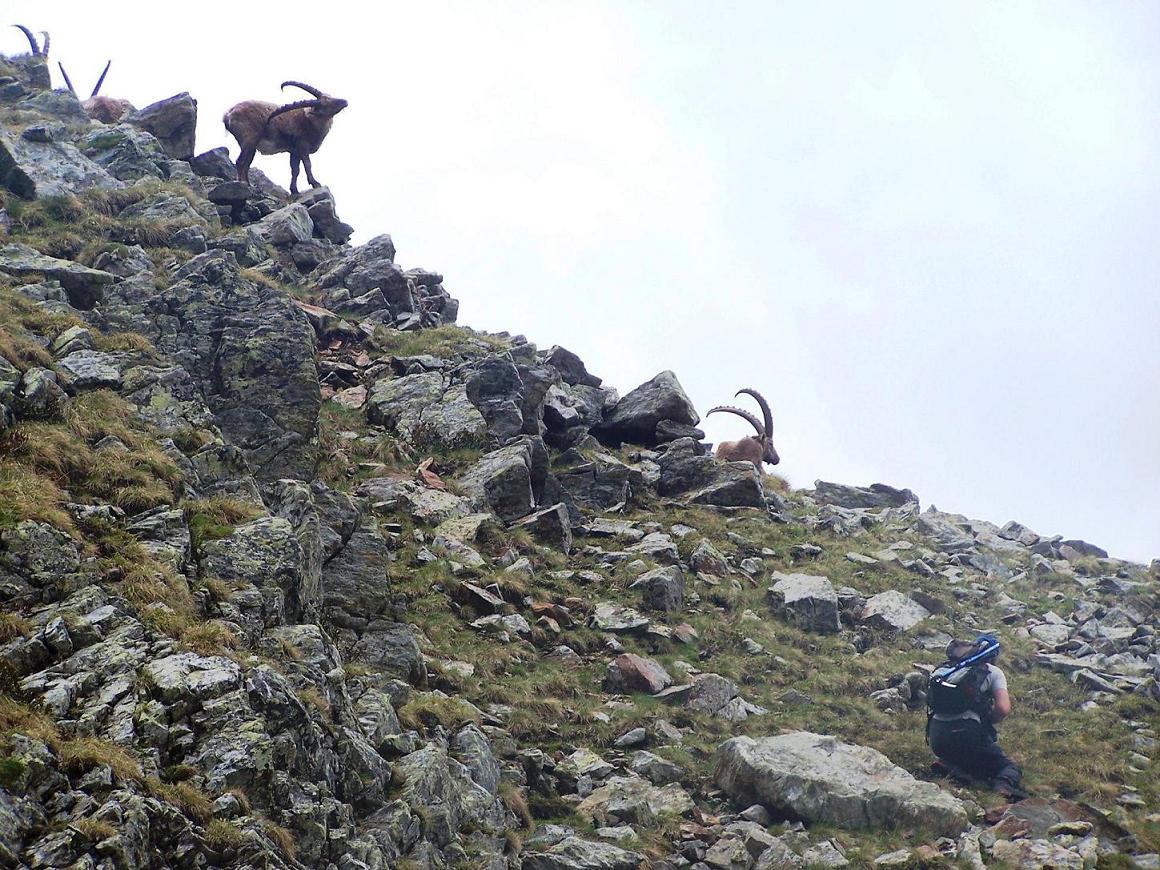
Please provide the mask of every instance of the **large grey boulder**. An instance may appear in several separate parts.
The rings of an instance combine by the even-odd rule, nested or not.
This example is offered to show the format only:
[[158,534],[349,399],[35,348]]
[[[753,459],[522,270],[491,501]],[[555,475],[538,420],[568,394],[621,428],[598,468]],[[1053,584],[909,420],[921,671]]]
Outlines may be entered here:
[[41,197],[74,195],[89,189],[119,189],[125,185],[70,144],[51,141],[35,141],[0,131],[0,186],[26,200]]
[[459,478],[459,484],[478,510],[491,511],[507,523],[531,513],[538,502],[538,495],[542,495],[547,473],[547,451],[540,439],[525,437],[483,457]]
[[187,160],[194,155],[197,118],[197,101],[185,92],[149,105],[127,116],[125,121],[155,136],[168,156],[180,160]]
[[501,443],[519,434],[539,436],[544,432],[543,418],[545,398],[557,377],[554,371],[545,367],[518,364],[509,357],[498,356],[482,360],[467,378],[465,386],[467,397],[487,421],[488,431]]
[[623,442],[652,446],[658,443],[657,426],[664,421],[686,426],[696,426],[700,418],[673,371],[663,371],[625,396],[606,415],[602,423],[592,431],[602,441],[618,447]]
[[0,271],[17,277],[41,275],[50,280],[58,281],[68,294],[70,303],[75,308],[86,310],[91,309],[101,300],[103,292],[108,286],[121,280],[118,276],[99,270],[86,267],[71,261],[48,256],[27,245],[12,243],[0,248]]
[[850,829],[872,829],[911,826],[929,830],[938,835],[956,836],[966,828],[969,820],[962,802],[932,783],[919,781],[874,749],[840,742],[834,737],[801,731],[758,739],[739,737],[726,741],[718,749],[714,780],[739,807],[760,803],[775,813]]
[[821,576],[802,574],[785,574],[775,571],[771,578],[776,582],[768,591],[770,603],[775,612],[802,630],[823,633],[836,633],[840,630],[839,607],[837,594],[828,578]]
[[609,779],[576,806],[576,813],[588,820],[604,826],[639,823],[646,824],[660,816],[680,816],[692,810],[694,803],[686,791],[676,782],[659,787],[640,777],[634,776],[616,776]]
[[673,565],[655,569],[642,575],[632,586],[642,588],[642,606],[647,610],[666,612],[679,611],[683,606],[685,591],[685,577],[680,567]]
[[887,590],[868,599],[861,615],[862,622],[874,628],[892,633],[898,633],[909,630],[931,616],[930,611],[903,593],[896,590]]
[[814,499],[821,503],[852,509],[896,508],[912,505],[918,510],[919,498],[908,489],[899,489],[883,484],[877,483],[865,488],[827,482],[819,480],[815,482]]
[[646,490],[646,481],[643,471],[637,466],[626,463],[612,455],[601,451],[592,451],[587,454],[575,449],[569,451],[557,460],[555,474],[560,485],[574,504],[583,509],[596,512],[628,503],[634,494]]
[[497,796],[474,780],[469,769],[449,755],[445,748],[432,744],[405,756],[395,764],[393,776],[400,798],[427,818],[425,834],[439,845],[446,845],[465,826],[497,834],[504,826],[506,813]]
[[80,141],[79,148],[86,156],[120,181],[131,182],[148,177],[165,180],[169,177],[168,163],[170,159],[154,136],[131,125],[122,123],[114,126],[105,126],[95,129]]
[[487,428],[484,418],[468,398],[464,385],[447,385],[440,372],[422,372],[392,379],[381,379],[374,384],[367,400],[367,414],[370,421],[387,427],[406,441],[417,446],[450,449],[482,445]]
[[643,856],[607,843],[584,840],[575,836],[569,836],[544,851],[527,851],[522,856],[522,870],[639,870],[644,860]]
[[214,250],[191,259],[175,275],[176,283],[160,294],[149,282],[128,279],[106,293],[101,311],[111,326],[145,333],[161,352],[169,354],[192,375],[226,440],[240,449],[260,480],[275,480],[282,478],[312,479],[318,456],[318,419],[321,397],[314,352],[314,332],[304,313],[284,293],[244,278],[232,254]]
[[57,364],[65,378],[65,383],[71,390],[80,391],[104,388],[119,390],[122,384],[121,363],[120,355],[92,350],[77,350],[61,358]]
[[706,452],[704,445],[689,437],[673,440],[659,459],[660,475],[656,491],[665,496],[683,495],[692,503],[722,506],[736,506],[765,507],[765,498],[758,471],[751,462],[722,462]]

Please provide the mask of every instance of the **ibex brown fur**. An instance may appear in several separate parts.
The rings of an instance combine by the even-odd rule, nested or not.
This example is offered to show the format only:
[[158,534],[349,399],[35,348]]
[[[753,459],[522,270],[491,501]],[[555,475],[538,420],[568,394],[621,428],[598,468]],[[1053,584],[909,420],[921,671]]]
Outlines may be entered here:
[[311,86],[295,81],[286,81],[281,87],[293,86],[311,93],[314,99],[295,102],[280,106],[272,103],[252,100],[239,103],[228,110],[222,118],[225,126],[238,142],[241,152],[236,164],[239,180],[247,185],[249,168],[256,153],[269,154],[289,152],[291,167],[291,194],[298,194],[297,181],[300,163],[305,166],[307,180],[313,188],[321,186],[312,173],[310,155],[316,152],[330,130],[334,116],[349,104],[346,100],[326,95]]
[[722,442],[717,447],[715,456],[724,461],[743,461],[752,462],[760,472],[765,462],[775,466],[780,460],[772,442],[772,416],[767,402],[758,392],[749,388],[743,388],[734,395],[748,394],[758,402],[763,412],[764,424],[747,411],[731,406],[716,406],[707,413],[725,412],[737,415],[748,421],[755,428],[757,435],[748,436],[737,441]]
[[[118,122],[131,112],[135,111],[135,107],[127,100],[98,95],[111,65],[111,59],[106,65],[99,78],[89,98],[82,101],[82,106],[90,119],[106,124],[114,124]],[[58,62],[58,66],[68,88],[73,95],[79,97],[62,63]]]

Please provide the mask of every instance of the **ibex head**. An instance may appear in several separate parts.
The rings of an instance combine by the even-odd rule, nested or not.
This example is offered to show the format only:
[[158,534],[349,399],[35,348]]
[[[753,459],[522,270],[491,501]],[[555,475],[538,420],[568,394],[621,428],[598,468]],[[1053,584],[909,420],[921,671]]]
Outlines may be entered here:
[[308,108],[313,110],[316,114],[326,118],[332,117],[348,106],[348,101],[344,99],[330,96],[307,84],[296,81],[286,81],[281,84],[282,89],[291,86],[301,89],[311,94],[315,99],[298,101],[281,106],[268,116],[267,121],[281,114],[294,110]]
[[[757,435],[742,440],[757,443],[760,447],[760,461],[776,466],[780,460],[772,441],[772,415],[767,402],[758,392],[750,388],[743,388],[734,395],[748,394],[753,397],[761,407],[764,422],[760,421],[747,411],[733,406],[716,406],[707,413],[724,412],[735,414],[748,421],[755,428]],[[723,458],[757,458],[756,454],[752,457],[748,456],[748,450],[739,453],[736,446],[743,442],[726,442],[719,446],[717,455]]]

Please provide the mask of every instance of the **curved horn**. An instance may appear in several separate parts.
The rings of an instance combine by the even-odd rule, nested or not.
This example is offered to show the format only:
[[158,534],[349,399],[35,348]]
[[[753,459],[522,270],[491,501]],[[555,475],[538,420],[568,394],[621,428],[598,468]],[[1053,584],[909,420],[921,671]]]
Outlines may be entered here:
[[111,65],[111,59],[106,64],[106,65],[99,78],[89,98],[96,97],[101,88]]
[[40,31],[43,41],[41,52],[42,56],[47,57],[49,53],[50,41],[50,34],[46,31]]
[[274,110],[266,119],[267,124],[275,117],[279,115],[293,110],[318,106],[321,102],[318,100],[303,100],[284,105]]
[[316,99],[320,99],[324,96],[322,92],[312,86],[296,81],[286,81],[281,84],[281,88],[284,89],[288,86],[293,86],[303,90],[313,95]]
[[75,89],[62,63],[58,62],[58,67],[60,71],[68,89],[73,96],[77,96]]
[[773,428],[771,412],[768,404],[764,398],[757,391],[750,388],[743,388],[734,395],[747,394],[754,398],[759,404],[763,413],[765,425],[764,429],[764,433],[767,437],[772,435]]
[[718,412],[728,412],[739,416],[748,421],[755,429],[760,437],[764,438],[766,434],[763,429],[761,423],[750,413],[742,409],[730,406],[718,406],[709,410],[706,415]]
[[26,26],[19,24],[12,25],[20,30],[25,35],[30,45],[32,56],[41,56],[41,50],[35,36]]

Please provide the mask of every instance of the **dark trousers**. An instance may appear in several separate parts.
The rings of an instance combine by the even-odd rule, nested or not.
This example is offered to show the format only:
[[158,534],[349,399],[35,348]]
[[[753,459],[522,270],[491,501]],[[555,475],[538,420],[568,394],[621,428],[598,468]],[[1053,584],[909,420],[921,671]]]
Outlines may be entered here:
[[973,719],[964,719],[945,722],[931,719],[930,723],[929,742],[934,753],[945,762],[975,777],[991,781],[993,786],[1005,785],[1018,788],[1021,777],[1021,770],[1003,752],[995,740],[992,729]]

